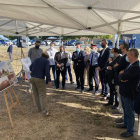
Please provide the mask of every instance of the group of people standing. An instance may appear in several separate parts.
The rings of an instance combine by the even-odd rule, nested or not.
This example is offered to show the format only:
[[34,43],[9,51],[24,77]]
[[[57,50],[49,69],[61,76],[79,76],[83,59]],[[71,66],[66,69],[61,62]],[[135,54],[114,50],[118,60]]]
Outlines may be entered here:
[[124,40],[124,44],[125,43],[129,45],[129,48],[135,48],[136,42],[137,41],[136,37],[132,37],[134,38],[128,38],[130,39],[125,38]]
[[[104,39],[101,41],[102,51],[98,51],[96,45],[91,44],[91,47],[85,47],[83,52],[80,44],[77,44],[76,49],[72,55],[68,52],[66,47],[60,46],[58,52],[54,47],[53,43],[50,44],[50,48],[43,53],[42,49],[39,48],[41,42],[37,40],[35,48],[31,48],[28,55],[31,59],[32,63],[30,67],[31,73],[31,79],[33,91],[34,93],[37,110],[42,112],[44,116],[49,116],[50,114],[45,107],[46,84],[48,84],[48,82],[50,87],[51,85],[50,67],[52,71],[54,79],[55,88],[58,89],[59,85],[60,73],[62,76],[62,89],[65,90],[65,82],[68,80],[67,75],[67,70],[70,78],[70,83],[73,84],[73,79],[71,71],[71,65],[73,60],[73,68],[75,73],[76,79],[76,83],[77,85],[75,89],[76,90],[80,89],[83,94],[86,77],[87,75],[87,80],[89,88],[86,92],[91,92],[97,95],[99,91],[99,80],[102,86],[101,91],[101,101],[106,101],[110,89],[110,97],[108,103],[104,106],[112,106],[112,109],[116,110],[114,114],[122,114],[122,118],[116,120],[115,122],[118,128],[127,128],[127,131],[121,134],[122,137],[128,137],[134,135],[134,122],[135,118],[134,114],[134,110],[139,110],[137,113],[140,113],[140,92],[137,92],[139,84],[140,71],[138,56],[139,58],[139,53],[137,49],[129,49],[128,44],[124,43],[120,45],[120,49],[114,48],[110,50],[108,47],[108,41]],[[95,82],[95,88],[93,85],[93,78]],[[41,102],[40,104],[39,96],[40,96]],[[46,76],[46,83],[45,79]]]

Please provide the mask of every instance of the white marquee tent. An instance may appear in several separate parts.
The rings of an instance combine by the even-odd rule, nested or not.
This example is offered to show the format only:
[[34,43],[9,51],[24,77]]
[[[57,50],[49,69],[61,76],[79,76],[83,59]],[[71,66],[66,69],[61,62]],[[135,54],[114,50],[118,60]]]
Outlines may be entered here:
[[0,13],[0,17],[28,21],[48,25],[74,29],[85,30],[91,30],[95,32],[98,32],[108,34],[135,34],[140,33],[140,0],[0,0],[0,6],[1,4]]
[[31,22],[17,20],[2,18],[0,18],[0,34],[5,35],[28,36],[69,36],[86,35],[102,35],[106,33],[101,33],[92,31],[84,30],[75,29],[60,27],[49,25],[42,24]]

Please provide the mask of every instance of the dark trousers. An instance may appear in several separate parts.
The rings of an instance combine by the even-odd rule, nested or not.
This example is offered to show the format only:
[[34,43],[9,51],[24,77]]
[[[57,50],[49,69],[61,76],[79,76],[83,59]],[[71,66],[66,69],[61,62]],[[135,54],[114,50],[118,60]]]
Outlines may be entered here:
[[121,100],[124,113],[124,125],[127,127],[127,131],[132,134],[134,134],[134,127],[135,119],[134,106],[134,102],[130,99],[123,96],[121,96]]
[[77,65],[75,69],[74,69],[76,77],[77,87],[80,87],[81,85],[81,90],[84,90],[84,68],[81,68]]
[[131,43],[129,43],[129,48],[131,48]]
[[[52,67],[53,78],[54,76],[54,83],[56,87],[56,66],[54,65],[50,65],[50,70]],[[46,84],[48,84],[48,79],[46,77]]]
[[70,78],[70,81],[73,82],[72,73],[71,72],[71,68],[72,67],[68,66],[66,68],[65,80],[68,81],[67,70]]
[[114,96],[115,98],[115,106],[118,107],[119,103],[119,98],[117,94],[117,90],[112,78],[108,77],[110,76],[108,74],[107,79],[110,90],[110,95],[109,102],[108,103],[113,105],[114,101]]
[[99,86],[98,75],[98,69],[97,68],[99,67],[95,66],[90,66],[89,71],[89,86],[92,91],[93,89],[93,78],[95,82],[95,91],[98,91]]
[[135,48],[135,43],[132,43],[132,48]]
[[57,71],[56,69],[56,74],[57,76],[56,81],[57,81],[56,86],[56,88],[59,88],[60,78],[59,80],[60,74],[61,72],[62,80],[62,87],[65,87],[65,74],[66,70],[61,71],[58,69]]
[[107,82],[106,73],[105,69],[100,71],[99,72],[100,79],[102,86],[102,90],[101,94],[105,96],[103,97],[107,97],[109,90],[108,83]]

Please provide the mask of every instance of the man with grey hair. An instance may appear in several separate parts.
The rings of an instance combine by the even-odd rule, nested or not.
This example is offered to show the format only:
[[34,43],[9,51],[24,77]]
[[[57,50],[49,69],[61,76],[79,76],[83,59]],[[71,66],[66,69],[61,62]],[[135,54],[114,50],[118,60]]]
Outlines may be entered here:
[[9,46],[7,51],[9,54],[10,62],[14,61],[13,60],[12,51],[13,49],[12,42],[9,42]]
[[[54,58],[56,53],[58,52],[57,49],[54,48],[54,43],[50,43],[50,48],[45,51],[46,52],[47,52],[49,56],[50,68],[52,68],[53,78],[54,76],[54,83],[56,87],[56,70]],[[46,84],[48,84],[48,80],[46,78]]]
[[61,72],[62,78],[62,89],[65,89],[65,78],[66,68],[66,64],[68,59],[68,55],[65,51],[64,52],[65,48],[64,46],[60,46],[60,51],[56,53],[54,58],[56,66],[56,72],[57,78],[56,82],[57,80],[56,89],[60,88],[59,87],[59,82],[60,84],[59,80],[60,74]]
[[123,137],[129,137],[133,135],[134,133],[135,114],[134,109],[134,101],[136,97],[140,76],[139,69],[140,71],[139,64],[139,59],[138,61],[139,54],[138,50],[134,49],[130,49],[127,53],[126,60],[127,62],[131,62],[130,63],[124,70],[120,71],[119,75],[120,85],[120,92],[122,105],[124,113],[124,123],[122,124],[118,124],[117,127],[120,128],[125,128],[128,130],[119,135]]

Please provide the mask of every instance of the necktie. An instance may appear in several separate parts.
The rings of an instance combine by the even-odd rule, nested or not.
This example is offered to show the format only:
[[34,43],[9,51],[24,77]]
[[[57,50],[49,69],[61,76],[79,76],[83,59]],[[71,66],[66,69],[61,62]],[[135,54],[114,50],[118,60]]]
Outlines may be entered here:
[[92,66],[93,58],[93,54],[92,52],[91,62],[91,66]]

